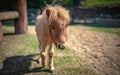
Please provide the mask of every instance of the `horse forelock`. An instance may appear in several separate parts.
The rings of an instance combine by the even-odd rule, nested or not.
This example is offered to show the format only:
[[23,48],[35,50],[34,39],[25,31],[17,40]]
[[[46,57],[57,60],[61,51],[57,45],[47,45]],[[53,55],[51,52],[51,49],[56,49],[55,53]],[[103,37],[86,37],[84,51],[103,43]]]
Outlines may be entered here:
[[48,24],[52,24],[50,23],[58,19],[59,18],[60,18],[67,22],[68,24],[70,21],[69,11],[64,8],[60,6],[49,6],[48,8],[47,6],[43,12],[43,14],[46,18],[47,17],[46,13],[46,9],[50,9],[51,10],[49,18],[46,19],[48,23]]

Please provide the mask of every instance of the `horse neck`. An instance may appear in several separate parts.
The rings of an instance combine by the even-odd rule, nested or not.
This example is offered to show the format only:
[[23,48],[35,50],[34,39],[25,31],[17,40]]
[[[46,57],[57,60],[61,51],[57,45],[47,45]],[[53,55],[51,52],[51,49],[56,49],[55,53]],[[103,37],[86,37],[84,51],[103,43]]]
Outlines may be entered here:
[[42,20],[43,24],[41,25],[43,25],[43,29],[49,34],[50,34],[49,22],[48,21],[47,16],[43,15],[43,19]]

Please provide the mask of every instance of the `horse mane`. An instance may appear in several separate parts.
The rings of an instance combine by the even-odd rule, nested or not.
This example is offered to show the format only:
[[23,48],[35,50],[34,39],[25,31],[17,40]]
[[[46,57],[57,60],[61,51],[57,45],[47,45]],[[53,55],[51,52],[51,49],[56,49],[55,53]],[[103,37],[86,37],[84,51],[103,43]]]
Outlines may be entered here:
[[46,16],[48,16],[46,14],[46,10],[49,9],[50,9],[50,14],[48,19],[48,23],[52,23],[51,22],[58,19],[59,18],[63,19],[64,20],[68,23],[70,22],[70,20],[69,11],[64,8],[61,6],[55,5],[57,6],[50,6],[46,7],[44,11],[43,10],[43,15]]

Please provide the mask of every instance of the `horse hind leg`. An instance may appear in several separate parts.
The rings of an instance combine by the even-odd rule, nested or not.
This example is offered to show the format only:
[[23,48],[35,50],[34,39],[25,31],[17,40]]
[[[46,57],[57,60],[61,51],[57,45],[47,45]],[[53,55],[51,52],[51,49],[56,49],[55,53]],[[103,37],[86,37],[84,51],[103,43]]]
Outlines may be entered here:
[[45,57],[46,52],[45,54],[45,50],[47,43],[46,42],[42,42],[40,45],[40,57],[39,62],[42,66],[43,68],[45,65],[45,59],[46,55]]
[[48,64],[50,71],[54,71],[55,69],[53,63],[53,59],[54,51],[52,42],[50,42],[49,45],[48,55],[49,61],[48,59]]

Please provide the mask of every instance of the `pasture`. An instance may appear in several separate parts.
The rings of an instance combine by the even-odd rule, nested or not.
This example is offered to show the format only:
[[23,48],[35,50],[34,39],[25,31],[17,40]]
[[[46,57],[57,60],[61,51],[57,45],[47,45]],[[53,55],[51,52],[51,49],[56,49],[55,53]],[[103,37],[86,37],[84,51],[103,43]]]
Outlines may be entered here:
[[[89,27],[80,25],[76,25],[74,26],[69,26],[68,29],[68,47],[64,50],[59,50],[55,48],[55,52],[54,59],[55,67],[56,69],[54,73],[52,73],[50,71],[49,73],[47,63],[45,68],[40,68],[42,67],[38,64],[37,60],[39,57],[39,52],[38,43],[36,35],[34,31],[34,26],[29,26],[29,30],[27,34],[16,35],[12,34],[6,34],[4,37],[2,45],[0,45],[0,75],[46,75],[92,75],[119,75],[120,73],[120,28],[108,28],[102,27],[104,28],[94,27]],[[4,33],[12,33],[14,30],[12,26],[3,26]],[[111,31],[112,29],[112,33]]]

